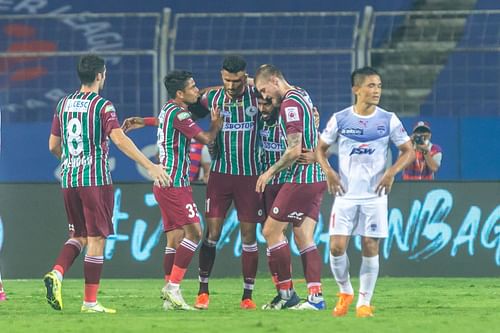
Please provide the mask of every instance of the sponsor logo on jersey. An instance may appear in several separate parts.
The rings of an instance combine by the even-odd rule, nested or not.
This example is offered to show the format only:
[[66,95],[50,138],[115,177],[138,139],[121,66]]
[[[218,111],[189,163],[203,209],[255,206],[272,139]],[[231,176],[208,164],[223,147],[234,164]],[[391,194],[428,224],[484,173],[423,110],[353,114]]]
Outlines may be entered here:
[[256,115],[258,111],[257,107],[256,107],[252,105],[253,106],[249,106],[245,109],[245,113],[249,116],[252,117]]
[[186,111],[182,112],[181,112],[177,114],[177,117],[179,121],[182,121],[191,117],[191,114],[188,112],[184,112]]
[[304,213],[295,211],[291,213],[287,216],[287,217],[291,219],[294,219],[300,221],[303,219],[304,215]]
[[287,122],[291,122],[300,121],[300,119],[297,107],[287,107],[285,108],[286,120]]
[[223,110],[220,112],[221,116],[226,117],[231,117],[231,113],[230,110]]
[[238,101],[233,101],[228,103],[224,103],[223,106],[224,107],[242,107],[244,105],[244,101],[242,100]]
[[111,112],[116,112],[116,111],[113,105],[111,104],[112,105],[107,105],[105,108],[104,112],[106,113]]
[[361,144],[361,145],[352,149],[349,155],[350,156],[355,154],[360,155],[368,154],[369,155],[373,154],[375,150],[375,148],[370,148],[368,144]]
[[365,120],[361,119],[360,118],[359,123],[362,127],[367,128],[368,124],[368,120]]
[[283,146],[281,142],[263,141],[262,144],[263,149],[267,151],[280,152],[285,151],[285,147]]
[[340,130],[340,134],[345,135],[363,135],[364,131],[363,129],[359,128],[345,128]]
[[254,122],[241,122],[233,123],[226,122],[223,126],[223,131],[246,131],[253,130],[254,126]]
[[66,102],[64,112],[73,112],[82,113],[87,112],[88,108],[89,108],[90,102],[89,100],[77,99],[68,99]]

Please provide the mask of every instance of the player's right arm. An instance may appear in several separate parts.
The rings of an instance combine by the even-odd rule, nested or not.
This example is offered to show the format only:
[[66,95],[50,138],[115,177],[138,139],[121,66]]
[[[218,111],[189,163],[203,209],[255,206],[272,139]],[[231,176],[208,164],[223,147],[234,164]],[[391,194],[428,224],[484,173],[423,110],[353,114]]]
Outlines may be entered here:
[[341,195],[345,194],[345,190],[341,183],[340,178],[338,174],[331,166],[328,160],[328,156],[330,155],[328,151],[331,145],[337,140],[338,136],[338,126],[335,114],[333,115],[328,122],[326,128],[320,136],[318,141],[318,145],[316,148],[316,159],[325,174],[327,181],[327,186],[329,194],[337,195]]
[[121,127],[125,133],[129,132],[130,130],[142,128],[145,126],[153,126],[158,127],[159,122],[157,118],[155,117],[131,117],[126,119],[125,119]]
[[137,147],[129,137],[125,135],[125,134],[121,128],[115,128],[110,131],[109,137],[117,147],[126,155],[138,163],[146,169],[151,177],[155,182],[155,184],[159,184],[165,187],[169,186],[171,182],[171,178],[166,173],[163,166],[159,164],[155,164],[150,161]]
[[340,178],[338,174],[331,166],[328,160],[328,150],[330,146],[329,144],[325,142],[320,138],[316,150],[316,159],[325,174],[327,181],[328,192],[331,194],[336,195],[336,194],[341,195],[345,194],[345,191],[341,183]]
[[208,131],[202,131],[195,135],[194,137],[197,141],[207,145],[212,143],[215,139],[222,126],[222,119],[220,115],[220,110],[217,108],[215,108],[211,110],[211,123],[210,127]]

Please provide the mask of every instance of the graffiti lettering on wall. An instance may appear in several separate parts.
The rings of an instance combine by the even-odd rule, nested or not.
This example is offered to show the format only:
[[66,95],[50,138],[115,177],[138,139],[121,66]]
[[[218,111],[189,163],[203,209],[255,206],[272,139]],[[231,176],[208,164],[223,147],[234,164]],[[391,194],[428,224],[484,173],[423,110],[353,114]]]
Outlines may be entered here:
[[[447,220],[453,208],[453,196],[449,191],[442,189],[428,191],[423,201],[415,200],[412,205],[406,221],[401,210],[397,208],[391,209],[389,215],[389,237],[381,244],[381,253],[385,259],[389,259],[394,247],[399,251],[407,254],[409,260],[425,260],[439,253],[448,253],[452,257],[457,256],[460,251],[466,251],[466,255],[473,256],[479,247],[493,252],[493,262],[500,267],[500,205],[495,208],[490,213],[482,211],[480,207],[471,205],[462,221],[451,221]],[[130,234],[123,234],[120,227],[121,223],[130,223],[129,215],[121,204],[122,191],[118,187],[115,192],[115,207],[113,219],[115,234],[108,239],[105,252],[106,259],[112,259],[117,242],[129,242],[132,259],[139,261],[147,261],[162,237],[162,221],[147,221],[143,219],[135,219]],[[241,256],[241,238],[239,232],[239,222],[233,209],[226,219],[217,248],[232,247],[233,255]],[[322,249],[324,262],[328,262],[329,252],[329,242],[328,227],[321,214],[314,235],[318,248]],[[144,197],[144,203],[146,207],[153,207],[157,205],[152,193],[147,193]],[[293,234],[289,238],[293,255],[299,255],[299,251],[293,240]],[[265,243],[259,225],[257,237],[258,243]],[[355,246],[360,251],[361,243],[359,237],[355,237]],[[446,250],[450,244],[452,249]],[[200,215],[203,227],[203,219]]]

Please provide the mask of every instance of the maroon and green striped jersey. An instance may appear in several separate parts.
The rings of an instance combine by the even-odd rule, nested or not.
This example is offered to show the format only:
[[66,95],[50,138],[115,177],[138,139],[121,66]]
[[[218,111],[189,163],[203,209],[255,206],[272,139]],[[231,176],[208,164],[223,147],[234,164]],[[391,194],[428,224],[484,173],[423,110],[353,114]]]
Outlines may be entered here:
[[173,100],[169,100],[163,107],[158,117],[159,121],[159,125],[157,133],[157,144],[159,152],[160,163],[166,168],[166,172],[172,179],[171,187],[182,187],[190,185],[189,177],[190,161],[189,155],[191,139],[203,130],[193,121],[190,112],[177,104]]
[[97,94],[92,92],[85,93],[78,91],[61,99],[57,105],[53,119],[51,133],[56,136],[61,137],[61,146],[62,150],[61,161],[61,184],[63,188],[90,186],[99,186],[112,184],[111,176],[108,161],[108,136],[114,128],[120,127],[113,104]]
[[[286,149],[285,140],[278,121],[272,123],[268,123],[260,118],[259,123],[260,144],[261,150],[260,154],[262,171],[266,171],[281,158]],[[281,184],[286,183],[288,170],[286,169],[274,175],[269,181],[268,184]]]
[[[318,135],[314,120],[313,108],[313,104],[308,94],[305,90],[299,88],[295,88],[288,91],[285,95],[280,108],[280,126],[285,138],[289,135],[295,133],[302,133],[302,149],[315,150],[318,143]],[[325,181],[325,176],[319,164],[320,163],[304,164],[294,163],[290,168],[287,177],[287,182],[294,183],[313,183]]]
[[212,90],[203,95],[201,101],[204,106],[211,110],[217,107],[220,111],[224,121],[222,129],[218,134],[215,142],[217,146],[218,152],[217,156],[212,160],[211,171],[225,174],[250,176],[260,174],[261,168],[260,166],[257,129],[259,117],[258,112],[258,104],[255,87],[251,86],[246,86],[244,93],[240,96],[234,99],[230,99],[225,93],[225,89],[221,88],[216,90]]

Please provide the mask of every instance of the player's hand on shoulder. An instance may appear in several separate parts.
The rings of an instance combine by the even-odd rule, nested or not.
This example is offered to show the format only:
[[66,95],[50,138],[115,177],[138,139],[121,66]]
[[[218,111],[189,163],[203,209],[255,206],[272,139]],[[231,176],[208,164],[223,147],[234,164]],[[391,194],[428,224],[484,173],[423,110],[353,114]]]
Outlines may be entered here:
[[124,132],[126,133],[131,130],[141,128],[145,126],[144,121],[145,120],[141,117],[131,117],[126,119],[125,119],[121,127]]

